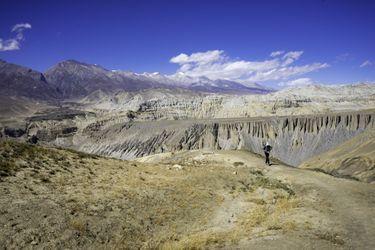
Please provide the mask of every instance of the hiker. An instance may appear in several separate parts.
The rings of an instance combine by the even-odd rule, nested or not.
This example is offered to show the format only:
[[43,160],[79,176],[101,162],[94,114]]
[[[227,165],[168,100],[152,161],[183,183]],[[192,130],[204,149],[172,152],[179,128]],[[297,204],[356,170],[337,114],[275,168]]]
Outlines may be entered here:
[[272,148],[272,146],[270,146],[270,145],[267,141],[266,146],[265,144],[263,148],[265,155],[266,159],[265,163],[269,165],[270,167],[271,163],[270,165],[270,160],[269,158],[270,152]]

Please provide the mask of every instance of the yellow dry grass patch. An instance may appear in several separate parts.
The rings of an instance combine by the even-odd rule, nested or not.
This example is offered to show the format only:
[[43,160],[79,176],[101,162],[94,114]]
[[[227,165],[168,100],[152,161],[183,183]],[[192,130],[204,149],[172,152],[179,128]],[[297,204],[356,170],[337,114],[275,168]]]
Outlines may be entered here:
[[[82,242],[95,242],[105,234],[106,245],[122,249],[146,248],[177,249],[199,249],[203,248],[233,246],[242,238],[251,236],[254,228],[275,228],[275,224],[285,230],[292,230],[293,226],[278,218],[295,207],[293,190],[287,185],[277,180],[270,179],[261,173],[236,162],[237,167],[232,164],[184,159],[161,163],[145,163],[124,161],[55,149],[49,149],[7,142],[2,149],[4,161],[16,165],[8,174],[14,174],[21,171],[30,180],[27,185],[33,188],[35,194],[56,201],[60,210],[65,213],[60,222],[68,229],[78,234]],[[254,196],[254,192],[258,187],[273,192],[278,201],[273,204]],[[231,212],[223,212],[223,204],[230,204],[235,202],[233,210],[237,210],[237,205],[245,206],[232,219],[236,222],[226,223]],[[28,165],[24,168],[19,167],[17,161],[28,159]],[[172,163],[181,165],[181,169],[173,167]],[[220,228],[221,224],[228,224],[227,227]],[[213,225],[212,219],[219,220]],[[244,203],[237,204],[238,200]],[[73,234],[71,239],[75,239]]]
[[276,204],[272,205],[257,205],[252,209],[247,211],[239,218],[235,228],[228,231],[214,231],[210,230],[202,231],[186,236],[178,240],[167,241],[159,246],[160,249],[204,249],[210,246],[220,247],[224,247],[227,245],[236,245],[241,239],[248,238],[257,237],[255,231],[256,228],[260,228],[262,233],[269,230],[281,230],[284,232],[289,232],[297,229],[297,224],[293,221],[284,220],[284,217],[294,209],[300,206],[299,200],[295,197],[289,198],[284,197],[277,200]]

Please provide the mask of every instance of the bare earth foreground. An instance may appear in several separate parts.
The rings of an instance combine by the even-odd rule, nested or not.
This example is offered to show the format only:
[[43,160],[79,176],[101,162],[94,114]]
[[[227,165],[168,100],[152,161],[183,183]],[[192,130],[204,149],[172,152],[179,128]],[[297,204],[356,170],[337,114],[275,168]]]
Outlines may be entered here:
[[375,249],[375,185],[356,181],[337,178],[315,171],[293,168],[277,163],[268,168],[259,156],[243,151],[189,151],[154,155],[132,161],[123,161],[58,149],[50,149],[12,142],[0,142],[0,249],[24,248],[103,248],[136,249],[142,248],[177,249],[223,248],[228,249]]

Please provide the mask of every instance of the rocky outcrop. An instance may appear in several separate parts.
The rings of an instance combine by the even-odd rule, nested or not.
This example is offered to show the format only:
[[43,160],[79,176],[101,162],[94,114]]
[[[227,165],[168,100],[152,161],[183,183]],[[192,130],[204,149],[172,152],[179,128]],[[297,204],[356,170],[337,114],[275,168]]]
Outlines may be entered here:
[[88,127],[81,133],[76,133],[69,146],[85,152],[127,159],[168,151],[187,150],[206,148],[215,149],[243,149],[262,154],[262,146],[267,140],[273,147],[272,156],[290,165],[295,166],[299,165],[302,161],[326,151],[357,135],[365,130],[374,128],[374,111],[357,112],[336,114],[301,116],[261,118],[219,119],[192,121],[193,120],[177,121],[133,122],[120,123],[93,130]]
[[2,129],[4,131],[0,134],[4,134],[2,135],[7,136],[13,138],[17,138],[23,136],[25,134],[25,130],[21,128],[16,128],[4,127],[6,128]]

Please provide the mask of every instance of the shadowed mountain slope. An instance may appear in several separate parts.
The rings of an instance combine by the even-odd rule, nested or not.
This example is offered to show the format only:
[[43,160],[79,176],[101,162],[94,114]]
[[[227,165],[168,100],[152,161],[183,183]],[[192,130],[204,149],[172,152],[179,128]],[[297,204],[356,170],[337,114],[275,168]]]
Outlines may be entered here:
[[0,60],[0,96],[17,96],[40,100],[46,100],[48,101],[58,99],[61,95],[57,88],[52,85],[48,83],[44,75],[37,71],[25,67],[10,63]]
[[100,66],[83,63],[73,60],[68,60],[59,63],[45,72],[45,74],[48,81],[61,91],[63,98],[72,98],[85,96],[95,91],[100,90],[104,91],[108,93],[123,90],[131,91],[155,87],[163,85],[157,83],[153,83],[148,81],[135,80],[122,75],[114,77],[112,72]]

